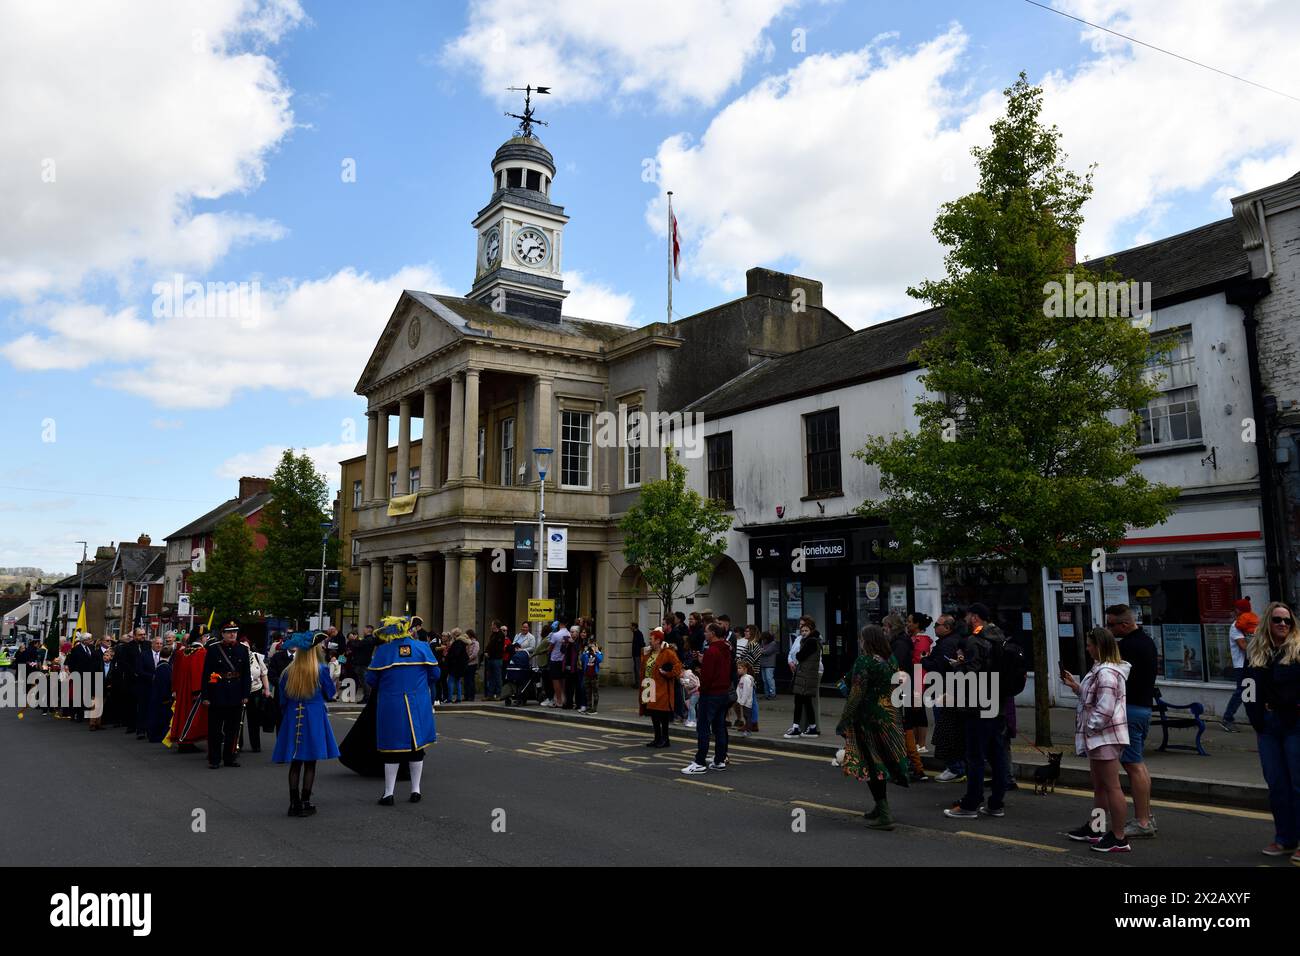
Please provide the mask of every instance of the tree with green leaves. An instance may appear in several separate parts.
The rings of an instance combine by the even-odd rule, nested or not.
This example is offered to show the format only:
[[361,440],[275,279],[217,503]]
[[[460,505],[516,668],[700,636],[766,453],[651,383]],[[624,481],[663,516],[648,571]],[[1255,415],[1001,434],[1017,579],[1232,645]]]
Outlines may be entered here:
[[[304,599],[304,571],[320,567],[322,539],[330,522],[328,487],[325,477],[317,472],[311,460],[306,454],[296,455],[292,449],[285,449],[268,488],[273,499],[263,508],[263,518],[257,529],[267,538],[261,560],[265,609],[269,615],[295,620],[304,619],[309,611]],[[327,567],[333,567],[337,557],[337,537],[331,537],[326,558]]]
[[726,551],[726,533],[732,522],[720,503],[705,498],[686,485],[686,470],[669,447],[665,451],[667,478],[643,485],[638,502],[627,511],[619,526],[624,536],[624,553],[628,562],[638,566],[649,587],[661,600],[664,615],[670,613],[677,590],[687,577],[694,576],[699,584],[707,583],[716,559]]
[[[1168,516],[1179,489],[1151,483],[1137,472],[1135,415],[1156,393],[1146,369],[1152,344],[1140,321],[1102,308],[1056,310],[1047,301],[1069,271],[1077,289],[1120,278],[1112,270],[1074,266],[1072,250],[1092,188],[1091,169],[1083,177],[1066,168],[1057,128],[1041,124],[1042,91],[1022,75],[1006,92],[1006,113],[992,125],[992,145],[972,149],[979,171],[979,190],[941,206],[933,232],[946,249],[946,278],[924,281],[908,293],[944,310],[931,334],[913,354],[927,392],[914,406],[919,423],[915,432],[871,438],[856,456],[879,469],[881,498],[863,503],[861,513],[887,519],[908,559],[991,563],[1022,570],[1030,594],[1035,668],[1044,679],[1047,652],[1040,569],[1093,563],[1125,537],[1126,528],[1156,525]],[[1038,745],[1050,744],[1048,679],[1034,681]]]
[[260,607],[260,556],[255,547],[255,534],[242,515],[232,514],[221,521],[214,531],[212,552],[206,562],[205,570],[191,575],[194,607],[215,612],[215,619],[221,622],[231,619],[244,620]]

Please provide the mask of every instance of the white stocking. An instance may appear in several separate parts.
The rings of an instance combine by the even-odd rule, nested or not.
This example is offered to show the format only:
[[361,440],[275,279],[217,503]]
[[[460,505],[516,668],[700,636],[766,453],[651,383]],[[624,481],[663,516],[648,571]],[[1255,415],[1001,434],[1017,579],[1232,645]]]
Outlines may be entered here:
[[413,761],[409,765],[411,788],[411,793],[420,793],[421,781],[424,761]]
[[384,769],[385,789],[384,796],[389,797],[393,796],[399,768],[400,765],[396,763],[384,763]]

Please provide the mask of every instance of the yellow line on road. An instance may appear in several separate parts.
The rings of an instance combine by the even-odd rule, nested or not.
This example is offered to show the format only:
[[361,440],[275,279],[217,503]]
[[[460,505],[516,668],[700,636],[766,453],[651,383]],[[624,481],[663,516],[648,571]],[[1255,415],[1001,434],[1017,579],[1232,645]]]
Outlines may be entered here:
[[988,834],[977,833],[969,831],[956,831],[954,835],[980,840],[1028,848],[1056,853],[1065,853],[1068,851],[1063,848],[1005,837],[1001,837]]
[[[1240,808],[1157,799],[1150,801],[1153,807],[1209,813],[1251,820],[1270,821],[1274,818],[1268,813]],[[1057,787],[1055,792],[1065,795],[1092,799],[1094,795],[1091,791],[1062,787]]]
[[587,765],[595,766],[622,772],[632,772],[631,768],[622,767],[610,764],[591,761],[587,761]]
[[854,810],[826,805],[808,801],[798,800],[791,800],[791,804],[795,805],[846,814],[857,817],[862,815],[861,811]]
[[703,787],[709,788],[726,792],[733,792],[733,788],[730,787],[681,778],[677,778],[677,782]]

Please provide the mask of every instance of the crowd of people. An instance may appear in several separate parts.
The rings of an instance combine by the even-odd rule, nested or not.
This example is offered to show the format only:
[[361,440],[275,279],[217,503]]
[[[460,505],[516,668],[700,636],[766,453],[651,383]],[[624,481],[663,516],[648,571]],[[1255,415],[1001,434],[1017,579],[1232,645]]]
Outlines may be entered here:
[[[537,658],[546,707],[597,713],[602,653],[592,619],[562,617],[533,632],[527,622],[511,637],[508,626],[494,620],[483,644],[472,628],[432,634],[417,617],[392,619],[341,639],[335,627],[319,634],[272,635],[263,653],[232,620],[214,637],[202,627],[149,638],[141,627],[121,641],[80,633],[52,662],[35,640],[13,657],[12,665],[56,675],[94,677],[95,701],[48,699],[43,713],[100,731],[112,728],[189,753],[205,749],[210,768],[237,767],[241,748],[260,753],[260,733],[277,732],[274,760],[290,764],[291,816],[309,816],[316,761],[339,756],[324,706],[348,678],[374,712],[364,750],[382,755],[385,792],[380,803],[391,806],[398,764],[409,767],[413,800],[418,801],[422,750],[434,740],[433,703],[473,701],[480,664],[487,701],[510,694],[502,676]],[[887,786],[965,781],[965,793],[943,813],[957,819],[1003,818],[1007,793],[1018,788],[1011,766],[1011,743],[1017,735],[1015,696],[1025,688],[1027,655],[997,626],[987,606],[976,602],[958,613],[891,615],[860,630],[856,660],[837,688],[845,700],[834,733],[844,741],[836,762],[847,776],[867,783],[875,805],[863,815],[871,829],[893,829]],[[634,672],[638,677],[640,713],[652,721],[651,748],[669,748],[672,723],[696,731],[697,751],[683,774],[726,771],[730,733],[748,736],[759,729],[759,700],[773,700],[781,641],[751,625],[737,631],[728,616],[707,611],[669,614],[646,637],[631,624]],[[1075,751],[1088,758],[1094,805],[1088,820],[1066,835],[1101,852],[1130,852],[1132,838],[1154,838],[1158,832],[1144,752],[1156,692],[1157,648],[1128,605],[1106,607],[1104,625],[1085,634],[1091,669],[1079,677],[1063,669],[1060,678],[1077,695]],[[1275,827],[1274,840],[1262,852],[1300,864],[1300,629],[1288,604],[1271,602],[1260,619],[1242,600],[1235,626],[1239,682],[1225,724],[1242,702],[1256,737]],[[823,644],[815,619],[804,616],[785,656],[794,698],[793,721],[784,737],[820,737]],[[960,699],[945,689],[937,700],[922,696],[918,678],[930,673],[995,678],[966,685],[987,688],[995,699]],[[428,724],[403,717],[412,694],[428,695]],[[934,779],[924,769],[930,746],[943,771]],[[386,686],[395,694],[388,706],[369,697]],[[1134,805],[1130,817],[1120,773],[1127,774]],[[913,690],[898,706],[900,683]],[[418,672],[395,664],[424,664]],[[932,736],[926,708],[934,710]]]

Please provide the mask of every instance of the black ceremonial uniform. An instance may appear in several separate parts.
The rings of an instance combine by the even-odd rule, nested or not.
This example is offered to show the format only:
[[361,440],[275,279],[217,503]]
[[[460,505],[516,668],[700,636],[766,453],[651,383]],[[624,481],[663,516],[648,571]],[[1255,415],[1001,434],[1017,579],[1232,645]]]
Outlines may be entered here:
[[242,706],[251,693],[251,673],[248,649],[239,642],[229,647],[219,640],[207,646],[202,683],[202,697],[208,707],[208,757],[210,766],[217,767],[223,762],[228,766],[236,766],[235,749],[238,742]]

